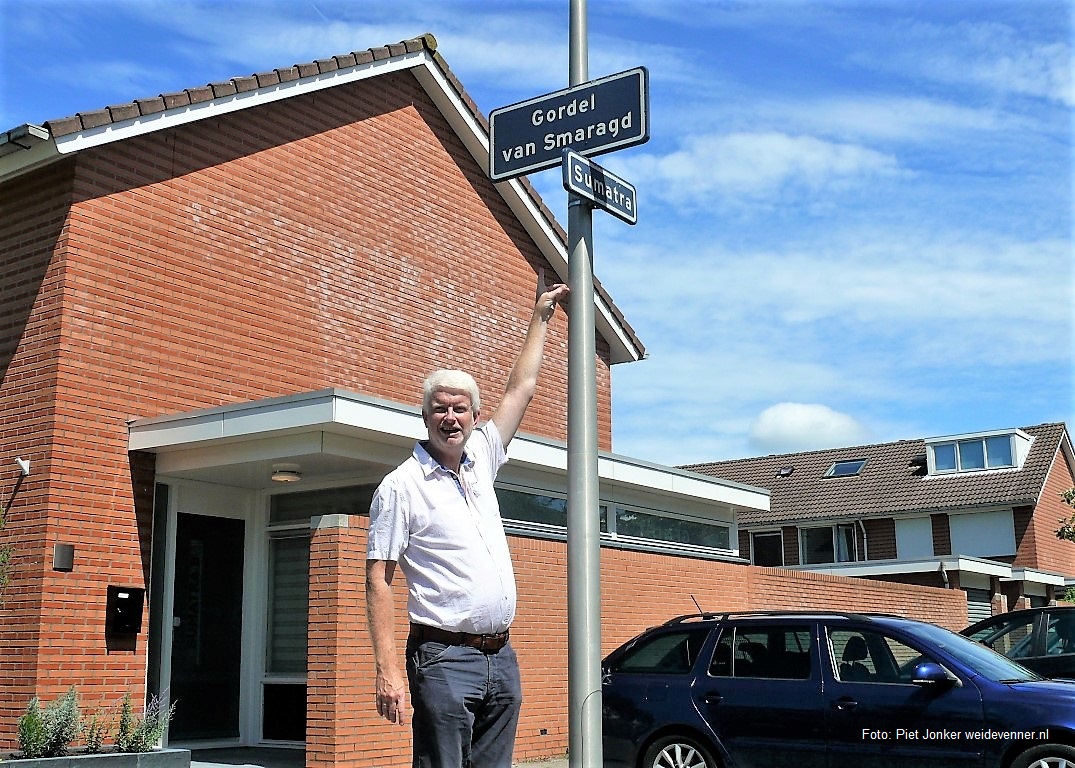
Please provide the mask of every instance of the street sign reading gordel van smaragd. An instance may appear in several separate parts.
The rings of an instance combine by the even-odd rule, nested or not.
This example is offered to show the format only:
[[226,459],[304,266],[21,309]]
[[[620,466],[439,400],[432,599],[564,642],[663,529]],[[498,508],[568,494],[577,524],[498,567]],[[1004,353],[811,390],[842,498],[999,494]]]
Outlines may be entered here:
[[644,66],[491,111],[490,117],[490,179],[499,181],[561,165],[564,150],[569,149],[586,157],[644,143],[649,139],[648,108],[648,73]]

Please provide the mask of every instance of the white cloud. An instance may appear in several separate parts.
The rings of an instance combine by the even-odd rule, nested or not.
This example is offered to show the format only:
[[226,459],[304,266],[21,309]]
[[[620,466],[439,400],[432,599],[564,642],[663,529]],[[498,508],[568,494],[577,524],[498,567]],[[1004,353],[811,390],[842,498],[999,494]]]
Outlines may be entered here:
[[860,444],[870,439],[868,430],[850,416],[833,410],[825,405],[786,402],[767,407],[750,426],[750,443],[759,453],[787,453]]
[[699,201],[713,195],[730,198],[771,198],[789,186],[816,190],[828,185],[899,173],[899,163],[895,157],[859,145],[830,142],[810,136],[793,136],[775,132],[693,136],[684,139],[677,150],[663,156],[649,155],[635,158],[632,162],[633,183],[648,187],[654,194],[674,202]]

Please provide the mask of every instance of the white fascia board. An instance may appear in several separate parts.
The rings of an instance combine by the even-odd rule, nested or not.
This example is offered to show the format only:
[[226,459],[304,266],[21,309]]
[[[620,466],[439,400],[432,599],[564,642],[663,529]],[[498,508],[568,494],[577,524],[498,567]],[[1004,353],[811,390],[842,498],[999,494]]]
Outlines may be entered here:
[[1002,577],[1011,577],[1012,569],[1007,564],[970,557],[937,557],[928,559],[903,561],[895,560],[858,562],[848,563],[787,566],[790,570],[795,570],[855,577],[895,575],[914,573],[936,572],[942,570],[967,572]]
[[239,93],[112,123],[55,138],[56,147],[62,155],[156,131],[210,118],[304,94],[396,71],[410,69],[427,57],[424,50],[381,60],[374,61]]
[[[490,147],[488,134],[436,64],[427,58],[423,66],[415,68],[413,74],[443,114],[481,168],[488,169]],[[517,178],[494,184],[505,201],[554,268],[562,281],[566,283],[569,272],[567,249],[554,229]],[[595,294],[595,323],[602,336],[609,340],[613,363],[637,361],[640,357],[637,349],[600,295]]]
[[1065,582],[1065,576],[1059,573],[1051,572],[1028,568],[1013,568],[1010,579],[1004,578],[1001,581],[1022,581],[1052,585],[1057,586],[1064,586]]

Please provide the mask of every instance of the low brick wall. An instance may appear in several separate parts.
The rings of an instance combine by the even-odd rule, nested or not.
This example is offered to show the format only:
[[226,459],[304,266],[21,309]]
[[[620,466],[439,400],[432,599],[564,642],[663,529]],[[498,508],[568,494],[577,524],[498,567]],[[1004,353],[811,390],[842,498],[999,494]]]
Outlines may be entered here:
[[[694,599],[707,611],[770,609],[806,610],[819,609],[888,613],[923,619],[957,630],[966,625],[966,600],[963,591],[940,589],[614,549],[601,550],[602,654],[607,653],[644,629],[680,614],[696,613]],[[309,688],[310,707],[307,740],[307,765],[311,768],[410,765],[410,729],[392,725],[376,716],[373,691],[373,663],[366,626],[363,575],[367,517],[351,517],[347,528],[316,529],[312,542]],[[567,548],[565,542],[510,537],[521,601],[511,637],[522,667],[524,703],[516,747],[517,762],[565,754],[568,743],[568,695]],[[397,638],[401,645],[406,633],[406,591],[402,581],[396,594]]]

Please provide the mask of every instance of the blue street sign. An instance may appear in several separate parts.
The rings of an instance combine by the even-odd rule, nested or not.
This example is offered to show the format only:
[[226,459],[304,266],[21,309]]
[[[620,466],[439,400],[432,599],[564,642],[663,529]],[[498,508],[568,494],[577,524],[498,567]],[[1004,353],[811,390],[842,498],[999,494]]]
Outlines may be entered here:
[[553,167],[561,163],[563,150],[569,148],[586,157],[644,143],[649,139],[648,105],[648,72],[643,66],[495,110],[490,115],[490,179],[500,181]]
[[563,183],[566,190],[579,195],[593,202],[596,207],[603,209],[632,225],[637,223],[637,194],[634,186],[571,150],[564,150],[563,155]]

